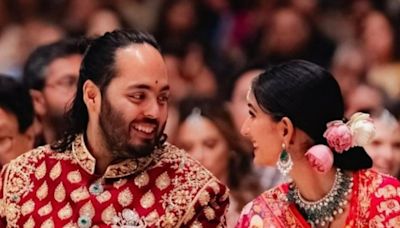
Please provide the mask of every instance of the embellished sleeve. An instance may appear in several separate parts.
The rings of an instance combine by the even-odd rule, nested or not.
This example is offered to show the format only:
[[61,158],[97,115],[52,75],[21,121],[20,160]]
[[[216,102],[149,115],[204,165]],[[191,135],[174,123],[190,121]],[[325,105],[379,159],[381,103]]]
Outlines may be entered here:
[[6,214],[5,216],[6,208],[4,195],[4,191],[3,189],[5,178],[5,173],[6,175],[8,165],[4,165],[6,166],[3,166],[0,174],[0,228],[2,227],[6,227]]
[[369,227],[400,227],[400,182],[394,178],[386,176],[383,176],[384,179],[380,186],[372,193],[371,198],[370,216],[369,223]]
[[207,183],[203,189],[199,192],[195,200],[186,213],[182,227],[198,228],[203,227],[226,227],[226,211],[228,207],[229,203],[229,190],[225,186],[218,182],[214,178],[211,181]]
[[251,202],[246,205],[246,206],[243,207],[241,214],[237,223],[235,227],[238,228],[242,228],[249,227],[250,221],[250,212],[253,205],[253,202]]

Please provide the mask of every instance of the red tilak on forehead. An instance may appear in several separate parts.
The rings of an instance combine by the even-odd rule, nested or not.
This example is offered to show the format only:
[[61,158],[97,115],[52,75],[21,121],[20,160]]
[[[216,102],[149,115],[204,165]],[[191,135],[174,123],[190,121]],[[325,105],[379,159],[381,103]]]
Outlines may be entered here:
[[158,84],[158,80],[156,80],[155,83]]

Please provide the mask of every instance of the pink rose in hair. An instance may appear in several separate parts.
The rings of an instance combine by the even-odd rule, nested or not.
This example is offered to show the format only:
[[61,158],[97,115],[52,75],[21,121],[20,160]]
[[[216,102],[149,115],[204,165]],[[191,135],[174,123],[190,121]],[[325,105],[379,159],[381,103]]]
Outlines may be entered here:
[[337,121],[332,121],[327,124],[327,129],[325,132],[323,136],[326,138],[328,143],[330,147],[334,149],[336,152],[341,153],[351,148],[352,144],[352,133],[348,126],[347,125],[342,122],[344,121],[335,120]]
[[310,148],[305,154],[306,157],[310,164],[312,168],[319,172],[325,173],[326,172],[330,170],[333,164],[333,153],[330,148],[324,145],[320,144],[319,145],[315,145]]

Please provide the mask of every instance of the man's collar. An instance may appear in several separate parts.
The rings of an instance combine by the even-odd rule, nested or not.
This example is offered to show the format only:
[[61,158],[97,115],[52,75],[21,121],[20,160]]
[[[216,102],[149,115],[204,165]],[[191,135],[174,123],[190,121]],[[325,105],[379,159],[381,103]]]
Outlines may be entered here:
[[[142,171],[150,165],[153,160],[155,156],[159,155],[162,151],[156,149],[152,154],[146,157],[139,158],[135,159],[127,159],[115,164],[108,166],[102,178],[119,178],[131,175]],[[96,164],[96,160],[86,147],[84,140],[83,134],[79,134],[75,139],[72,146],[72,152],[74,157],[80,166],[87,172],[94,176]]]

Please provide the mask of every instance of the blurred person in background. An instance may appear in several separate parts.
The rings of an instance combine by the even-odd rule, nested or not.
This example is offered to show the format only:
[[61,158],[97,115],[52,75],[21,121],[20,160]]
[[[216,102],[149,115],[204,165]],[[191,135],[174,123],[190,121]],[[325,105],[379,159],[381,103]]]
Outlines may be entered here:
[[230,188],[231,192],[230,206],[227,215],[227,221],[228,227],[233,227],[237,220],[241,209],[252,198],[261,192],[258,181],[252,173],[251,159],[248,153],[246,153],[240,136],[235,128],[228,110],[224,108],[223,103],[217,100],[208,98],[186,98],[180,105],[179,111],[180,115],[176,138],[176,144],[187,151],[193,158],[199,161],[202,165],[213,173],[219,180]]
[[345,98],[345,116],[349,118],[352,113],[359,112],[363,112],[368,113],[375,116],[379,116],[382,112],[384,108],[387,98],[387,96],[383,90],[375,86],[366,83],[362,83],[357,86],[351,90]]
[[332,62],[331,69],[333,75],[338,82],[345,100],[349,94],[355,88],[361,83],[365,81],[366,67],[365,58],[361,48],[355,44],[351,43],[344,43],[339,45],[334,54]]
[[58,139],[64,132],[67,126],[64,117],[65,112],[69,106],[72,99],[75,95],[77,82],[78,82],[79,70],[82,58],[81,50],[76,39],[67,39],[42,46],[36,49],[29,57],[24,68],[23,79],[25,85],[30,89],[30,93],[32,97],[37,121],[39,127],[36,129],[38,137],[37,145],[51,143]]
[[105,32],[112,31],[118,29],[122,29],[122,19],[119,14],[115,11],[110,9],[104,8],[95,11],[89,18],[87,24],[86,34],[88,37],[99,36],[103,35]]
[[400,125],[396,119],[388,110],[384,110],[379,116],[373,116],[374,123],[376,130],[375,136],[371,142],[365,148],[367,152],[371,157],[373,161],[373,167],[380,172],[388,174],[393,176],[398,177],[399,172],[400,168]]
[[2,167],[13,159],[33,148],[35,136],[34,134],[33,125],[34,113],[32,101],[28,90],[19,82],[7,75],[0,75],[0,167]]
[[189,96],[212,97],[217,96],[217,85],[213,71],[208,66],[204,48],[201,44],[196,41],[186,41],[186,42],[174,47],[170,46],[163,49],[163,54],[167,67],[171,83],[171,102],[177,103],[185,97]]
[[259,42],[257,42],[253,49],[255,48],[255,59],[260,59],[272,64],[278,63],[292,59],[299,58],[312,61],[326,67],[330,66],[331,61],[335,48],[335,43],[328,38],[313,24],[311,24],[305,16],[294,8],[289,6],[283,6],[276,9],[271,16],[272,18],[266,21],[262,29]]
[[368,82],[374,85],[381,87],[392,98],[400,99],[400,80],[399,43],[396,28],[398,31],[398,25],[393,24],[386,15],[378,11],[373,11],[368,13],[362,24],[361,42],[366,59],[368,68],[367,77]]

